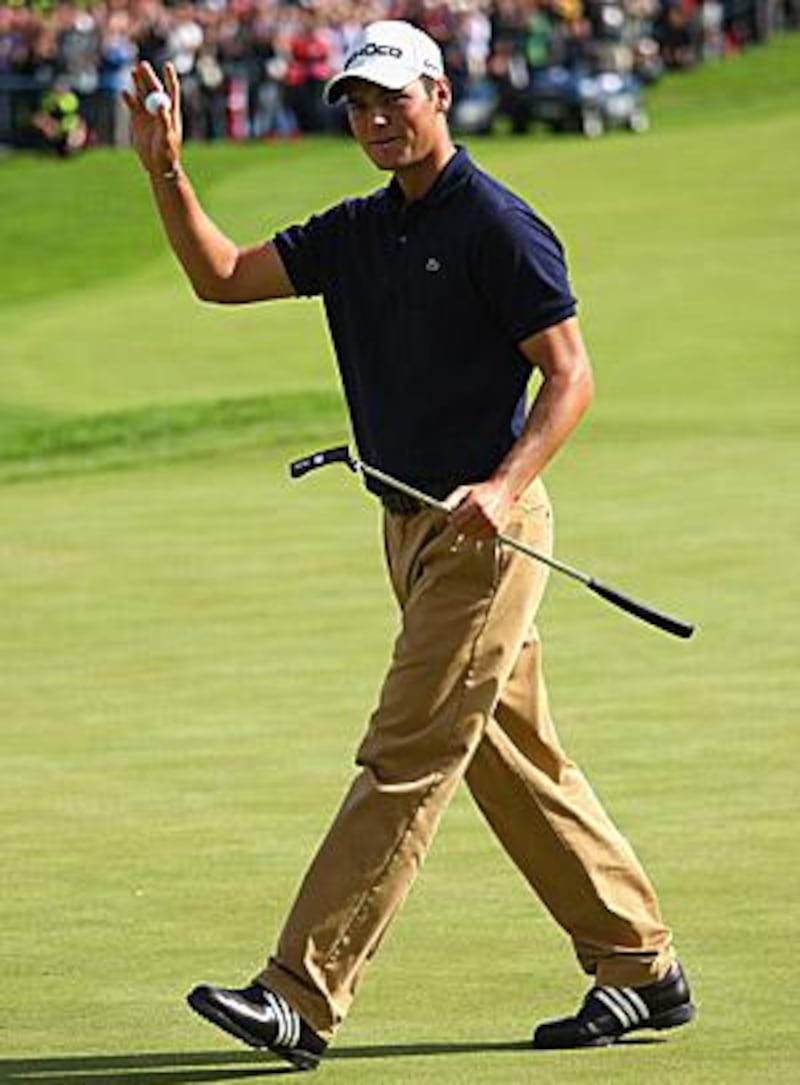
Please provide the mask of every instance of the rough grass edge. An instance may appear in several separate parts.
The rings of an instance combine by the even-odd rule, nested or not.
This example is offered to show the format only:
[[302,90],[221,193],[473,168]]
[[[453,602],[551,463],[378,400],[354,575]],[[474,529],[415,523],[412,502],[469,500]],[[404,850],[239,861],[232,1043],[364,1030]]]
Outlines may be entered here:
[[346,418],[340,396],[332,391],[310,391],[172,405],[49,420],[23,421],[8,431],[0,449],[0,482],[7,483],[45,477],[127,467],[206,454],[229,448],[282,443],[294,438],[346,432]]

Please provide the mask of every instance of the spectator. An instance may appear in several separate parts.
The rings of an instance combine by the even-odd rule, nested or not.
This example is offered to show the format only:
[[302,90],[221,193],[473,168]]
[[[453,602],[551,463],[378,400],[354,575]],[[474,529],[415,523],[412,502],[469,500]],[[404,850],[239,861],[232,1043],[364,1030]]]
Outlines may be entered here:
[[182,92],[181,99],[184,129],[187,139],[201,139],[204,135],[200,84],[196,69],[197,60],[204,43],[204,32],[195,15],[194,6],[186,0],[172,11],[171,25],[168,30],[166,43],[169,58],[174,65],[180,79]]
[[515,133],[528,130],[532,90],[539,72],[554,64],[594,71],[632,72],[646,83],[659,78],[665,66],[680,69],[766,39],[774,28],[797,26],[800,0],[79,0],[55,0],[54,8],[39,7],[39,0],[0,0],[0,142],[21,143],[58,77],[77,95],[81,114],[93,140],[118,146],[127,142],[127,117],[118,100],[134,62],[145,59],[159,70],[172,57],[181,76],[187,138],[261,138],[335,129],[337,115],[321,108],[321,91],[331,71],[337,69],[362,24],[382,18],[405,18],[424,29],[442,46],[456,104],[471,102],[490,118],[496,102]]
[[79,99],[66,80],[56,81],[53,88],[45,94],[40,108],[32,117],[32,127],[34,134],[33,146],[54,151],[59,157],[70,157],[86,147],[88,139],[88,130],[79,110]]
[[679,0],[671,0],[662,11],[656,26],[656,37],[659,43],[664,64],[668,69],[685,70],[695,63],[696,57],[690,23],[689,16]]
[[286,102],[294,115],[300,132],[320,132],[327,128],[328,118],[322,98],[322,91],[333,70],[330,60],[333,44],[319,17],[312,10],[298,9],[297,26],[288,43],[289,60],[285,79],[286,89]]
[[248,0],[233,0],[224,11],[220,12],[218,28],[218,55],[225,78],[227,132],[230,138],[241,140],[247,139],[251,134],[251,121],[253,96],[252,79],[260,80],[260,73],[256,72],[257,63],[254,51],[252,18],[253,10]]
[[32,139],[35,146],[41,145],[33,121],[34,117],[41,108],[44,97],[54,85],[59,72],[55,26],[41,21],[31,12],[21,10],[16,21],[12,61],[17,90],[11,108],[12,121],[17,143],[28,146]]
[[555,63],[567,68],[582,68],[589,64],[592,54],[592,27],[590,22],[584,15],[563,21],[554,36],[552,47],[552,58]]
[[548,66],[551,61],[551,50],[553,35],[553,24],[551,14],[540,0],[532,0],[527,19],[526,54],[529,69],[532,75],[536,72]]
[[100,56],[100,30],[97,22],[91,11],[74,8],[70,3],[61,3],[56,10],[55,20],[56,32],[56,59],[59,75],[67,86],[78,95],[81,113],[91,132],[97,127],[97,91],[99,86]]
[[167,12],[158,0],[140,0],[136,6],[134,17],[136,24],[135,39],[138,50],[138,59],[150,63],[155,69],[161,69],[169,56],[168,46],[169,26]]
[[495,84],[499,95],[499,112],[510,119],[512,133],[517,134],[527,132],[530,121],[530,100],[529,96],[530,76],[527,55],[528,28],[526,15],[522,5],[518,0],[498,0],[492,15],[492,36],[493,48],[488,63],[488,72]]
[[97,117],[97,137],[100,142],[121,146],[129,143],[129,127],[128,112],[122,101],[121,92],[131,86],[130,74],[137,57],[137,49],[133,36],[131,18],[129,12],[121,9],[111,12],[102,30],[100,48],[99,97]]
[[262,138],[292,134],[296,130],[294,120],[285,107],[283,86],[288,68],[288,61],[278,48],[276,22],[273,14],[266,6],[257,12],[253,25],[253,54],[255,63],[250,102],[251,135],[255,138]]
[[484,8],[476,4],[462,13],[459,24],[459,33],[469,81],[475,83],[485,78],[491,48],[492,34],[491,22]]

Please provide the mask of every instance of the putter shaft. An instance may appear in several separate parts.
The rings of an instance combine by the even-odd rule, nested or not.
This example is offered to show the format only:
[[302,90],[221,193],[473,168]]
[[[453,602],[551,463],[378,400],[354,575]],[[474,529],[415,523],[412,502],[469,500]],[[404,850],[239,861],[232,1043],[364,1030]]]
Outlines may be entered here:
[[[517,550],[580,583],[612,605],[649,624],[682,639],[688,639],[694,633],[694,626],[654,608],[629,596],[615,588],[578,569],[539,551],[505,534],[499,534],[498,538],[501,543]],[[332,463],[343,463],[353,471],[372,478],[395,490],[449,516],[451,511],[445,503],[414,487],[358,459],[351,454],[348,446],[342,445],[321,451],[294,461],[289,467],[292,478],[298,478],[317,468]]]

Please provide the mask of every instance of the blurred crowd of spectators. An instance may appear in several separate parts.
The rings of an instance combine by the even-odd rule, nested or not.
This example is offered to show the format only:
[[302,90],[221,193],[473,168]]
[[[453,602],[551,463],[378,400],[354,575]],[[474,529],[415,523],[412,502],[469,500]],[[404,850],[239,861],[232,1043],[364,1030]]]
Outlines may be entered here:
[[457,102],[487,82],[495,88],[501,112],[511,113],[534,72],[550,65],[589,64],[594,70],[632,73],[645,83],[657,79],[665,69],[683,69],[765,39],[773,29],[799,25],[800,0],[170,0],[38,0],[0,0],[0,144],[32,145],[44,140],[63,149],[89,141],[123,146],[129,139],[126,111],[119,98],[136,60],[148,60],[158,69],[169,59],[175,64],[182,83],[185,128],[188,139],[258,139],[340,129],[342,116],[323,107],[321,91],[362,24],[381,18],[404,18],[422,27],[442,45]]

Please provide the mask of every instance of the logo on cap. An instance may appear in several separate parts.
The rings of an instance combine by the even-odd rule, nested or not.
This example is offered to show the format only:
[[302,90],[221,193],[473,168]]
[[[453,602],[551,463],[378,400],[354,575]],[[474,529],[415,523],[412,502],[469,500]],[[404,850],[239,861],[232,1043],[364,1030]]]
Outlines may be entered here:
[[378,56],[391,57],[395,59],[400,59],[403,55],[403,51],[399,47],[388,45],[383,45],[372,42],[369,42],[352,54],[347,60],[345,64],[345,70],[351,67],[355,61],[363,57]]

